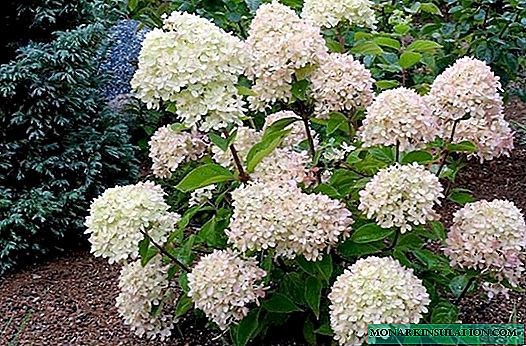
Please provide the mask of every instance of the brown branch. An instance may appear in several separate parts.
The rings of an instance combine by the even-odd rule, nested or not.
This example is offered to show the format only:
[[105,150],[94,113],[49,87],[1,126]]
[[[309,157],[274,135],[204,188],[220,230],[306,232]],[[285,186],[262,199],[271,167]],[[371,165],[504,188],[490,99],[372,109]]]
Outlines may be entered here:
[[443,156],[441,163],[437,172],[437,177],[440,177],[440,175],[442,171],[445,166],[447,158],[449,154],[449,150],[447,149],[447,145],[453,142],[455,132],[458,124],[461,120],[462,119],[458,119],[454,121],[452,131],[449,140],[446,144],[446,147],[442,154]]
[[[247,182],[250,178],[250,176],[245,172],[241,161],[238,153],[233,143],[229,145],[229,148],[233,157],[236,168],[237,168],[240,181],[245,182]],[[223,130],[223,134],[224,134],[227,139],[229,135],[227,131],[228,130]]]
[[143,235],[149,239],[150,243],[156,247],[162,254],[168,257],[187,273],[191,271],[187,266],[180,261],[163,247],[153,240],[150,235],[146,232],[142,230],[139,231],[143,234]]

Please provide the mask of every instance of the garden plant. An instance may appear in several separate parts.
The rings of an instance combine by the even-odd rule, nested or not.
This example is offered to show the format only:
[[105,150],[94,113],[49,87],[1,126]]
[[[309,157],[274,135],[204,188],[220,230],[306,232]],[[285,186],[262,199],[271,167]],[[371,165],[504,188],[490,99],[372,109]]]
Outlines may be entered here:
[[[227,16],[228,25],[180,10],[163,16],[161,26],[146,33],[132,85],[136,97],[150,109],[168,113],[174,121],[158,128],[148,141],[152,172],[135,184],[109,188],[92,202],[85,224],[94,255],[122,265],[117,310],[135,333],[148,338],[169,338],[181,318],[190,313],[206,317],[235,346],[263,340],[279,325],[302,325],[302,336],[310,345],[333,339],[342,346],[366,343],[368,323],[453,323],[459,321],[459,299],[480,289],[490,296],[503,295],[519,288],[526,264],[526,225],[521,211],[509,200],[475,200],[466,189],[452,187],[457,173],[472,161],[488,162],[513,150],[513,132],[503,116],[503,92],[499,76],[481,58],[478,46],[451,59],[446,35],[418,35],[441,11],[434,3],[419,3],[419,8],[380,8],[368,0],[340,1],[307,0],[302,4],[234,2],[247,10],[246,16]],[[445,198],[459,204],[451,225],[445,228],[436,211]],[[415,13],[425,13],[418,21],[409,18]],[[524,63],[509,50],[517,66]],[[503,55],[508,67],[511,57]]]

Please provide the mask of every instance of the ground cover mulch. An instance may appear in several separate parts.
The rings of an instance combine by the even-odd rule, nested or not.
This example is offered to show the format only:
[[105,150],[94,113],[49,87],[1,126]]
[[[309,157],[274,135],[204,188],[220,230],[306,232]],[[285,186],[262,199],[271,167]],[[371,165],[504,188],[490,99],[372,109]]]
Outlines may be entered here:
[[[135,337],[122,322],[114,305],[118,293],[117,280],[120,268],[108,264],[105,260],[95,258],[85,251],[76,251],[44,263],[33,265],[0,278],[0,345],[39,345],[53,346],[58,345],[87,346],[110,345],[143,346],[190,346],[223,345],[221,335],[207,326],[203,321],[184,320],[179,323],[173,339],[167,342],[143,340]],[[461,173],[456,185],[470,189],[477,199],[507,198],[526,212],[526,136],[518,132],[515,152],[508,158],[503,158],[484,164],[473,164]],[[524,293],[511,293],[509,300],[500,297],[490,300],[480,295],[465,297],[461,304],[461,320],[465,323],[504,323],[513,322],[526,323],[526,298]],[[507,119],[525,124],[526,104],[513,100],[507,108]],[[304,345],[301,341],[285,341],[296,333],[289,332],[276,336],[277,340],[268,345]],[[452,213],[460,207],[445,201],[441,211],[445,225],[450,223]]]

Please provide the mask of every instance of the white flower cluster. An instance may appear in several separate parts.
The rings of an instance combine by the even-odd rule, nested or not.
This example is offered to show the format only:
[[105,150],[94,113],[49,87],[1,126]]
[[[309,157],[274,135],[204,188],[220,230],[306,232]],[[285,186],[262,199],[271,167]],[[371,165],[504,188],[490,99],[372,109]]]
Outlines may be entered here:
[[364,146],[387,145],[394,145],[399,142],[401,151],[416,149],[433,140],[439,134],[435,120],[426,104],[425,99],[412,90],[404,87],[384,91],[377,96],[372,104],[367,108],[366,115],[359,133],[360,138],[363,142]]
[[264,4],[260,6],[250,26],[248,38],[246,42],[246,48],[250,56],[249,66],[246,70],[247,77],[256,83],[251,89],[257,94],[248,98],[251,108],[257,110],[263,110],[272,103],[279,101],[288,101],[292,95],[291,90],[291,83],[296,72],[305,67],[318,64],[328,52],[319,28],[299,18],[293,10],[277,1],[268,4]]
[[447,246],[444,250],[445,254],[451,259],[451,265],[491,272],[500,281],[506,279],[514,286],[518,286],[520,279],[526,271],[526,227],[524,218],[521,212],[512,202],[504,200],[496,200],[490,201],[483,200],[472,203],[468,203],[454,214],[453,222],[447,240]]
[[477,152],[471,156],[478,156],[480,161],[489,160],[504,155],[508,155],[513,148],[513,132],[504,118],[502,96],[498,93],[502,90],[499,79],[483,61],[468,57],[460,59],[438,76],[432,86],[428,99],[430,105],[439,122],[443,137],[450,137],[454,122],[469,114],[469,119],[459,121],[452,141],[456,143],[466,140],[474,142],[478,148]]
[[328,28],[335,27],[341,20],[346,20],[352,25],[374,29],[377,21],[373,7],[374,3],[369,0],[341,0],[337,1],[331,0],[305,0],[302,13],[302,17],[314,23],[319,26]]
[[440,204],[439,198],[443,197],[443,187],[436,176],[417,163],[409,165],[394,165],[379,171],[359,194],[360,198],[359,210],[365,212],[368,218],[375,216],[376,221],[382,228],[400,227],[401,234],[411,230],[413,225],[425,224],[429,220],[435,219],[437,215],[433,208],[435,204]]
[[[302,182],[308,174],[307,164],[311,161],[306,151],[297,152],[286,146],[296,143],[301,137],[299,133],[292,132],[289,136],[284,139],[284,143],[261,161],[256,167],[254,172],[250,174],[251,178],[260,181],[291,181]],[[233,143],[241,161],[245,162],[250,149],[262,139],[262,133],[250,128],[244,127],[238,127],[236,137]],[[234,160],[230,151],[223,151],[215,145],[212,149],[213,155],[213,159],[218,163],[226,167],[234,168]]]
[[335,147],[330,147],[324,150],[323,157],[325,160],[332,161],[336,162],[345,160],[347,154],[357,149],[355,148],[357,147],[347,144],[346,142],[342,142],[339,146]]
[[189,202],[189,206],[193,206],[200,205],[212,199],[213,195],[213,193],[216,187],[215,184],[213,184],[194,190],[191,194]]
[[[116,306],[120,315],[123,317],[125,324],[130,326],[133,331],[140,337],[145,336],[152,339],[159,337],[163,340],[170,335],[174,320],[173,314],[168,313],[169,309],[164,308],[160,305],[163,300],[168,300],[172,299],[173,291],[167,278],[167,272],[169,267],[162,264],[161,256],[158,255],[152,259],[143,267],[139,259],[123,266],[119,279],[119,284],[120,292],[116,299]],[[156,315],[152,315],[152,309],[160,306]]]
[[333,111],[351,111],[366,107],[373,101],[373,86],[374,80],[370,72],[365,66],[348,54],[331,53],[310,76],[311,85],[310,94],[316,100],[315,111],[318,116],[323,118]]
[[110,263],[118,262],[129,258],[134,259],[138,257],[138,244],[144,237],[143,232],[147,232],[150,237],[158,243],[163,244],[174,229],[180,217],[177,213],[169,212],[170,207],[164,200],[165,194],[161,187],[151,182],[140,182],[134,185],[120,186],[108,189],[100,196],[93,201],[90,207],[90,213],[87,217],[85,223],[87,227],[86,234],[90,234],[91,251],[97,256],[108,258]]
[[258,299],[264,297],[265,293],[263,285],[258,282],[266,276],[266,272],[259,268],[255,259],[242,259],[236,254],[228,250],[215,250],[213,253],[203,256],[188,275],[188,283],[190,290],[188,294],[195,304],[196,308],[200,309],[223,330],[231,324],[243,319],[249,312],[247,305],[253,302],[258,303]]
[[[283,141],[281,145],[283,147],[293,147],[299,144],[307,139],[304,125],[302,121],[299,120],[286,127],[286,129],[291,129],[291,131],[287,137]],[[274,113],[267,116],[264,123],[263,130],[265,130],[274,123],[279,120],[287,118],[292,118],[301,119],[298,115],[292,111],[280,111],[275,113]]]
[[234,211],[230,225],[230,229],[226,231],[230,242],[241,251],[275,249],[275,255],[293,259],[298,255],[304,255],[307,260],[315,261],[323,257],[323,252],[338,242],[340,237],[344,238],[348,236],[352,221],[350,211],[340,202],[322,194],[305,194],[294,184],[288,185],[273,181],[269,182],[252,182],[232,192]]
[[501,89],[501,85],[499,81],[499,77],[494,75],[489,66],[482,61],[469,57],[463,57],[457,61],[436,78],[431,87],[429,95],[429,102],[435,115],[439,117],[444,122],[448,123],[461,118],[468,114],[473,118],[486,118],[491,119],[498,116],[501,112],[503,103],[502,98],[499,93]]
[[341,274],[336,280],[328,297],[331,302],[330,309],[330,323],[336,339],[340,345],[347,346],[360,345],[367,340],[367,324],[403,324],[418,323],[424,314],[430,301],[429,296],[421,280],[415,276],[412,269],[406,269],[395,259],[388,257],[381,258],[372,256],[360,259]]
[[154,175],[160,178],[169,178],[181,163],[199,159],[206,151],[208,147],[205,137],[196,131],[188,132],[177,131],[172,128],[172,125],[167,125],[158,129],[152,136],[149,142],[150,149],[149,156],[152,160],[152,170]]
[[146,35],[140,55],[138,68],[131,82],[137,96],[150,107],[158,107],[161,102],[176,103],[176,113],[189,128],[199,123],[204,131],[221,128],[230,123],[239,123],[243,110],[243,104],[235,86],[239,75],[244,71],[246,64],[246,57],[244,53],[243,44],[239,39],[225,32],[206,19],[190,14],[175,11],[164,20],[164,29],[154,29]]

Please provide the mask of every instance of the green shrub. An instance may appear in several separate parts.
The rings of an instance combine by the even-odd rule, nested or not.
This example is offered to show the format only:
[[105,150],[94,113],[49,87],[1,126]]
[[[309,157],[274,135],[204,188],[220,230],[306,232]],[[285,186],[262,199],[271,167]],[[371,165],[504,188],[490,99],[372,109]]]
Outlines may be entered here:
[[78,240],[86,209],[91,198],[107,187],[123,182],[137,175],[137,168],[134,156],[134,149],[129,140],[128,127],[122,116],[107,109],[98,89],[102,79],[97,74],[97,52],[99,44],[104,37],[104,27],[101,23],[81,26],[74,30],[57,34],[56,39],[50,43],[31,44],[19,50],[17,59],[0,67],[0,274],[29,255],[37,256],[62,247],[69,238]]

